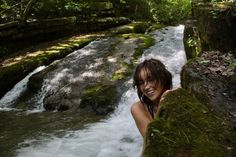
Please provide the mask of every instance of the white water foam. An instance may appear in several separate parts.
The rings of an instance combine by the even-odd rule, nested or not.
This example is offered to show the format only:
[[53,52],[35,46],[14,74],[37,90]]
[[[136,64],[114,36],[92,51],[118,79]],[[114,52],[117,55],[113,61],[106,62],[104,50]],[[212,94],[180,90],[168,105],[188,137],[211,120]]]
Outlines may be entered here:
[[39,72],[45,68],[45,66],[41,66],[37,68],[33,71],[34,72],[29,73],[26,77],[19,82],[8,92],[1,98],[0,103],[0,110],[11,110],[10,105],[11,105],[15,102],[22,92],[26,90],[28,81],[31,76],[36,73]]

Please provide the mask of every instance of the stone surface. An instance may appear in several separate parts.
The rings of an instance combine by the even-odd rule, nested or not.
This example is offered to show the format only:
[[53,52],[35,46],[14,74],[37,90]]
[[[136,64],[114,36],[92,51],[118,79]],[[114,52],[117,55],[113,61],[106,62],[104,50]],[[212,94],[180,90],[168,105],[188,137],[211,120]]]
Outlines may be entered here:
[[235,52],[236,50],[236,45],[235,47],[236,39],[236,9],[235,4],[226,4],[222,3],[216,4],[218,3],[214,4],[211,4],[197,5],[193,8],[194,16],[197,20],[198,21],[197,25],[199,34],[201,40],[202,50],[208,51],[209,50],[219,50],[222,52],[226,52],[230,51]]
[[182,89],[178,89],[167,94],[164,100],[160,104],[159,109],[154,121],[149,125],[143,155],[143,157],[191,157],[195,156],[198,157],[202,156],[207,157],[232,157],[236,155],[235,146],[236,148],[236,134],[232,126],[227,117],[217,112],[213,111],[204,104],[199,101],[195,98],[186,90]]
[[190,62],[187,63],[183,68],[181,75],[181,81],[182,87],[186,89],[190,92],[201,102],[207,104],[214,110],[220,111],[232,118],[232,122],[236,125],[236,117],[231,114],[236,112],[236,108],[235,104],[236,100],[236,77],[235,68],[232,63],[235,62],[235,58],[233,54],[222,54],[217,51],[212,51],[210,52],[204,52],[201,56],[196,58]]

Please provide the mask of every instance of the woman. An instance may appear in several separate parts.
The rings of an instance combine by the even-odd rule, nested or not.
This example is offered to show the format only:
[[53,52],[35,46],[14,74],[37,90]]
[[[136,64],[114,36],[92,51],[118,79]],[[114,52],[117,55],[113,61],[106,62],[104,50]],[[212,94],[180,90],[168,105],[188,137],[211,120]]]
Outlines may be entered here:
[[140,132],[143,137],[145,137],[146,132],[148,124],[154,119],[154,116],[157,111],[158,106],[164,92],[172,88],[172,76],[170,72],[168,71],[163,63],[156,59],[148,59],[150,60],[146,60],[138,65],[135,70],[133,78],[133,86],[136,87],[138,96],[140,100],[132,105],[131,110],[132,115]]

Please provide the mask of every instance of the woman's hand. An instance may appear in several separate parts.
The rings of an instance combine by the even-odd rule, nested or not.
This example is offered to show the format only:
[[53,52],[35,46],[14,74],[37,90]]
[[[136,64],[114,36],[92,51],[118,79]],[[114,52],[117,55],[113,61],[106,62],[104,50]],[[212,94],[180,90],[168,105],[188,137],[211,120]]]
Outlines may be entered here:
[[170,93],[181,88],[182,87],[179,87],[177,88],[169,90],[166,90],[162,95],[160,101],[163,101],[168,93]]

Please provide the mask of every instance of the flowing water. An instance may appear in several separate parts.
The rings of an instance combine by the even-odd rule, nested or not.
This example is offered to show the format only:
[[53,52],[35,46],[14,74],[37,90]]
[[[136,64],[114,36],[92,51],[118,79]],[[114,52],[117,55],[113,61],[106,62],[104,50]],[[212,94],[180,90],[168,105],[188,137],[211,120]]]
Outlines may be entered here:
[[23,79],[14,86],[13,89],[8,92],[1,98],[0,103],[0,110],[11,110],[13,109],[8,107],[12,107],[10,106],[15,103],[20,96],[21,93],[25,91],[27,87],[27,83],[30,77],[34,74],[46,68],[44,67],[46,66],[41,66],[37,68],[34,71],[29,74]]
[[[28,138],[24,139],[24,142],[19,143],[16,153],[16,157],[136,157],[140,155],[143,143],[142,138],[137,129],[130,113],[130,107],[138,98],[135,91],[132,87],[132,81],[131,79],[125,83],[129,88],[124,92],[114,113],[104,120],[94,123],[87,124],[83,129],[73,130],[62,130],[63,134],[58,135],[54,134],[43,134],[36,138]],[[183,34],[184,26],[180,25],[175,27],[167,27],[159,31],[152,32],[151,34],[156,40],[155,45],[146,50],[143,55],[139,60],[140,62],[147,58],[156,58],[162,61],[172,73],[173,77],[173,83],[174,87],[180,87],[180,71],[182,67],[186,62],[186,58],[183,45]]]

